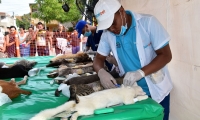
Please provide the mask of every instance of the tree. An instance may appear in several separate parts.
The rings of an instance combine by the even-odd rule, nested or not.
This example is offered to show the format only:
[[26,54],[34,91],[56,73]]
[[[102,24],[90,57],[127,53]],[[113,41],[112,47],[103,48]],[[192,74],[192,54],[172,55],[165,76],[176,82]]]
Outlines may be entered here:
[[16,19],[16,23],[18,27],[23,26],[27,29],[30,25],[30,14],[25,14],[19,18]]
[[34,0],[36,1],[36,5],[34,6],[33,7],[39,11],[33,13],[33,17],[36,18],[40,19],[48,23],[53,20],[56,20],[62,23],[67,22],[75,22],[82,17],[76,6],[74,0],[68,0],[65,2],[69,5],[70,9],[69,12],[66,13],[62,8],[64,1],[62,3],[62,0]]

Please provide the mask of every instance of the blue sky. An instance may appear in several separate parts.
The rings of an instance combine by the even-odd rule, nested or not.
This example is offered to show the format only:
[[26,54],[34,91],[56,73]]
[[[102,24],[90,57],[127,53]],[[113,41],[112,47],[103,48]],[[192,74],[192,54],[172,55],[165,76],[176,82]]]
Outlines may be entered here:
[[34,3],[35,0],[1,0],[0,8],[0,12],[5,12],[11,15],[12,15],[13,11],[15,14],[16,15],[21,15],[26,14],[30,12],[29,3]]

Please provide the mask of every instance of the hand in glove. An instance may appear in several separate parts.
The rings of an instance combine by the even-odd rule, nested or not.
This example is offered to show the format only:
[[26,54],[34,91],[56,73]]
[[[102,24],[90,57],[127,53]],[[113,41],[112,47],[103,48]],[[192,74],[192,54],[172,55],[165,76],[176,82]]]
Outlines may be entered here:
[[100,81],[103,87],[107,89],[112,88],[116,88],[117,83],[115,79],[112,77],[114,76],[112,76],[106,71],[102,68],[102,70],[101,68],[98,72],[98,75],[100,79]]
[[144,72],[140,69],[136,71],[127,72],[123,80],[123,85],[126,86],[131,86],[132,87],[133,86],[135,82],[139,80],[145,76]]
[[114,66],[118,66],[117,62],[114,56],[110,55],[109,54],[106,58],[106,60],[110,63],[116,65]]

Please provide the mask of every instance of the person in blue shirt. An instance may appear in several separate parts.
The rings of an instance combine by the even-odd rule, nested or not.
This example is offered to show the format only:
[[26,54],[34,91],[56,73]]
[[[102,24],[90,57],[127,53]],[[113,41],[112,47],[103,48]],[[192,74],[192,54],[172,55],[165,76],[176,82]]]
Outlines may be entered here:
[[[79,39],[82,33],[84,37],[88,37],[86,44],[86,50],[85,50],[86,52],[90,50],[90,47],[92,51],[96,52],[98,47],[98,45],[100,41],[101,36],[103,31],[101,30],[100,29],[97,33],[96,30],[96,26],[93,26],[86,23],[88,22],[81,20],[76,24],[76,28],[74,29],[76,29],[78,33],[78,37]],[[112,69],[112,64],[110,63],[106,60],[105,59],[105,63],[109,70],[110,72]]]
[[164,120],[168,120],[169,114],[169,110],[170,94],[169,94],[173,87],[169,72],[166,65],[170,62],[172,58],[171,51],[169,46],[170,36],[164,28],[160,23],[154,16],[145,14],[138,14],[132,11],[125,11],[123,7],[118,0],[99,0],[95,6],[94,11],[95,16],[98,22],[97,30],[105,30],[102,34],[100,42],[98,48],[96,57],[93,65],[95,70],[98,74],[100,81],[104,88],[115,88],[116,84],[116,80],[106,71],[104,70],[103,65],[104,61],[111,51],[116,60],[120,72],[120,76],[125,76],[122,83],[126,86],[132,86],[135,82],[142,87],[143,91],[154,100],[159,103],[164,107]]
[[90,48],[94,51],[97,51],[98,45],[103,31],[101,30],[96,33],[96,26],[93,26],[86,23],[88,22],[81,20],[76,24],[76,28],[74,28],[78,31],[78,35],[79,39],[82,33],[84,37],[88,37],[86,44],[86,50],[84,51],[88,51]]

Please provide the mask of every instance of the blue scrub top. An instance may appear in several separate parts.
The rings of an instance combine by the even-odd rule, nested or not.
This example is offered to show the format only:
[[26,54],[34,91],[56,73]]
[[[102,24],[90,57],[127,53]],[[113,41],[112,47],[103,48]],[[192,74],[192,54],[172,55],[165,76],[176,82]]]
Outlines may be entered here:
[[[129,29],[125,35],[121,36],[117,36],[116,39],[116,44],[118,56],[125,71],[125,73],[129,72],[130,71],[135,71],[139,69],[141,69],[141,65],[137,49],[136,44],[136,31],[135,29],[136,25],[134,17],[132,13],[128,11],[126,11],[126,13],[132,16],[132,23]],[[142,80],[137,81],[137,83],[143,90],[148,95],[150,95],[149,89],[147,84],[145,78],[140,79]]]
[[99,30],[97,34],[96,31],[93,36],[93,34],[88,37],[86,44],[87,47],[92,47],[90,48],[94,51],[97,51],[98,46],[101,36],[103,32],[102,30]]

